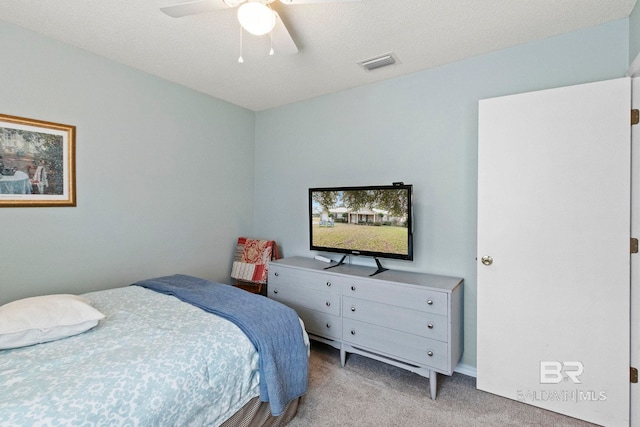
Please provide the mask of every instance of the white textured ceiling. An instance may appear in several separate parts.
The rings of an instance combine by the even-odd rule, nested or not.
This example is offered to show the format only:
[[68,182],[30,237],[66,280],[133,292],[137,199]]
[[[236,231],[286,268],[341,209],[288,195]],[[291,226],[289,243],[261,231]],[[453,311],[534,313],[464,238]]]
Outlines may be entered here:
[[[294,5],[288,6],[277,1],[271,6],[279,12],[300,50],[299,54],[287,56],[268,56],[269,38],[244,35],[243,64],[237,62],[240,46],[240,29],[233,9],[180,18],[171,18],[160,12],[158,8],[176,3],[182,0],[0,0],[0,19],[10,22],[251,110],[258,111],[430,68],[499,49],[600,24],[629,16],[637,0],[362,0],[358,2]],[[356,62],[393,51],[400,62],[391,66],[368,72],[359,67]]]

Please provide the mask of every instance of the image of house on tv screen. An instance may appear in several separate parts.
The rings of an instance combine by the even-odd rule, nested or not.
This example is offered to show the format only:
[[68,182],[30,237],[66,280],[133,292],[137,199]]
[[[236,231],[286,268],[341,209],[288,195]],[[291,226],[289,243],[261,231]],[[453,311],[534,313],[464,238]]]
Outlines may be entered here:
[[311,191],[311,247],[320,249],[354,251],[365,254],[385,256],[383,254],[406,256],[410,253],[410,192],[405,188],[388,188],[384,189],[340,190],[323,190]]

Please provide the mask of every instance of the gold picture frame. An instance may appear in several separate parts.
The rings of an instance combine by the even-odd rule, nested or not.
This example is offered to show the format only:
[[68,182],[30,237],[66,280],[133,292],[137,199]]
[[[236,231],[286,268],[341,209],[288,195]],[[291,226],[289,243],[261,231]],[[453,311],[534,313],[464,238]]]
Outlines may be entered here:
[[0,207],[76,207],[75,174],[75,140],[76,130],[75,126],[0,114]]

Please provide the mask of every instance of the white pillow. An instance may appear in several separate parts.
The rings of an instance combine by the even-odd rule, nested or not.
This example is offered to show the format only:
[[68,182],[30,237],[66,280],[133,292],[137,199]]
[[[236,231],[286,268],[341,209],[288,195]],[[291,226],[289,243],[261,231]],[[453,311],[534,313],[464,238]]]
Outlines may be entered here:
[[90,305],[86,299],[80,296],[67,294],[58,294],[27,298],[11,302],[0,307],[0,349],[7,349],[21,347],[56,340],[81,333],[96,326],[105,316]]

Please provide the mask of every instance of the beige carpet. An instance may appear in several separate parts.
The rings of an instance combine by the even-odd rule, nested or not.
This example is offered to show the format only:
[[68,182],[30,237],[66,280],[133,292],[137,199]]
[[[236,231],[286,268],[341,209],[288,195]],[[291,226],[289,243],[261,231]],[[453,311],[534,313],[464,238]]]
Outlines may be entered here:
[[411,372],[358,355],[349,355],[345,368],[340,368],[339,351],[327,345],[312,342],[309,372],[309,388],[301,403],[298,414],[288,425],[289,427],[342,426],[396,426],[400,427],[421,426],[555,426],[593,426],[591,424],[477,390],[475,386],[475,378],[455,373],[452,377],[438,375],[438,399],[434,401],[429,398],[429,380]]

